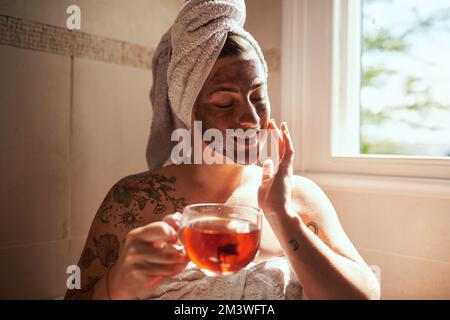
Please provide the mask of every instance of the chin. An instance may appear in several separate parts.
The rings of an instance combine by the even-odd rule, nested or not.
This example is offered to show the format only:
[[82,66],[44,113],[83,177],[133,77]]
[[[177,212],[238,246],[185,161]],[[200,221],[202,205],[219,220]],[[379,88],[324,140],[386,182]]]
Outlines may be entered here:
[[[247,145],[243,147],[236,144],[235,143],[234,149],[234,153],[233,158],[227,157],[227,153],[224,149],[223,154],[225,158],[231,160],[233,163],[247,166],[248,165],[257,165],[260,154],[261,151],[264,146],[264,144],[258,142],[256,146],[252,147],[256,149],[256,150],[252,152],[256,152],[256,157],[252,157],[250,160],[250,156],[249,152],[250,148],[247,143]],[[238,150],[240,147],[240,159],[238,159]],[[244,156],[246,157],[242,157],[242,154],[246,155]]]

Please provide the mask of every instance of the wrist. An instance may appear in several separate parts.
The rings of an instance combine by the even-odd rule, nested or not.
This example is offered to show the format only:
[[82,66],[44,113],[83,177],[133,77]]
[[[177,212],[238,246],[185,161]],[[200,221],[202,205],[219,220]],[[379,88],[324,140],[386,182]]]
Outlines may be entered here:
[[266,218],[272,229],[280,242],[285,240],[293,235],[297,235],[305,233],[303,228],[305,225],[298,213],[297,213],[291,208],[284,208],[276,211],[272,211],[268,214],[264,212]]

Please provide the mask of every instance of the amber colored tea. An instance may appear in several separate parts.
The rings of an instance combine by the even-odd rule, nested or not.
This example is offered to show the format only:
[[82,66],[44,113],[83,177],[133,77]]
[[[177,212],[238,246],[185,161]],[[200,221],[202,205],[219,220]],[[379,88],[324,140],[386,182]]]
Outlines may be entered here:
[[194,221],[182,229],[182,234],[183,244],[190,259],[198,265],[201,269],[209,271],[214,274],[221,274],[226,275],[240,270],[253,260],[259,247],[260,235],[260,231],[255,224],[248,221],[232,218],[222,218],[212,217]]

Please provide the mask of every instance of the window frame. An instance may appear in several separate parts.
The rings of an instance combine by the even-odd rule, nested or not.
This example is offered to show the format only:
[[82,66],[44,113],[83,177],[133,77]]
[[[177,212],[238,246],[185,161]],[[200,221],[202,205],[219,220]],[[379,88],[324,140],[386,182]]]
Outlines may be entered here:
[[[294,170],[298,173],[331,173],[445,179],[450,179],[450,158],[445,157],[398,156],[376,155],[359,155],[360,68],[355,66],[360,66],[360,37],[348,37],[348,30],[361,27],[360,0],[283,0],[282,43],[282,78],[281,119],[289,122],[289,127],[295,143],[296,155],[294,162]],[[354,137],[353,131],[357,133],[358,137]]]

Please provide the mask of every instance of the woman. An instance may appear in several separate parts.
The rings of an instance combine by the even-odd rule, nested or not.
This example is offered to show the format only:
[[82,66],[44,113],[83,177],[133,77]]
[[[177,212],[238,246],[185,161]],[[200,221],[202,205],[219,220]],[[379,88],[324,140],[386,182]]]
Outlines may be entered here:
[[265,216],[258,262],[284,254],[299,280],[306,295],[312,299],[379,299],[380,289],[377,279],[354,247],[342,228],[332,205],[321,189],[314,183],[306,178],[292,174],[293,145],[286,123],[279,127],[270,119],[270,104],[267,92],[267,78],[260,54],[253,43],[229,31],[219,55],[195,99],[191,120],[202,121],[204,130],[215,128],[223,132],[228,128],[256,129],[276,129],[280,131],[280,162],[276,174],[270,162],[265,162],[263,168],[251,163],[241,164],[171,164],[123,178],[114,185],[106,196],[93,221],[79,265],[82,272],[82,290],[68,290],[65,298],[94,299],[133,299],[146,297],[167,278],[183,271],[189,261],[185,253],[177,247],[179,224],[183,207],[189,204],[215,202],[259,206],[263,211]]

